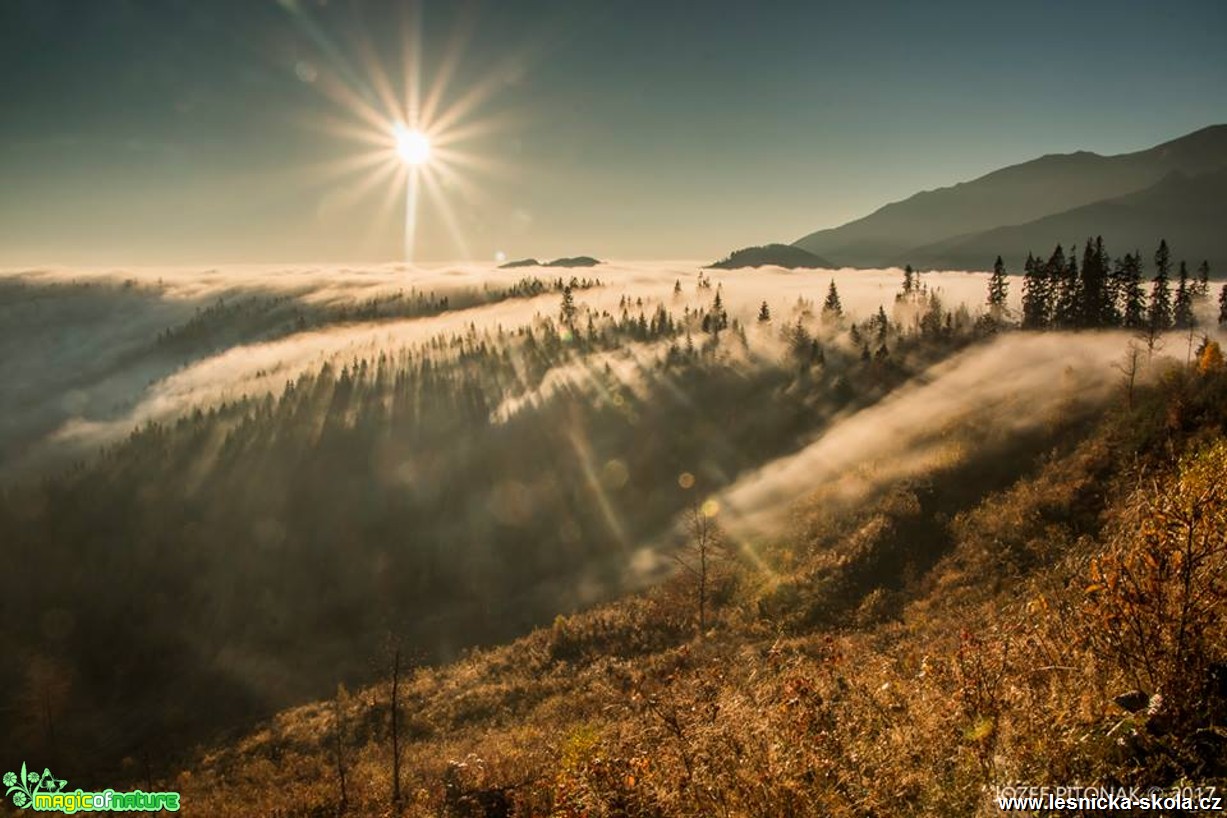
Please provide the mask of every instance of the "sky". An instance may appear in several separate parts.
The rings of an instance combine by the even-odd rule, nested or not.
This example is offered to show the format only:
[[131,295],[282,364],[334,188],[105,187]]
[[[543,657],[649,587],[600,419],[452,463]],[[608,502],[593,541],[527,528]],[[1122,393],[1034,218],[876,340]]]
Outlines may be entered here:
[[589,254],[604,258],[718,258],[737,246],[795,239],[813,230],[837,225],[916,192],[965,180],[1048,153],[1087,150],[1108,154],[1139,150],[1227,119],[1227,5],[1219,0],[1079,2],[794,2],[527,0],[484,2],[357,0],[1,0],[0,31],[0,266],[370,262],[405,260],[407,181],[392,144],[409,74],[418,78],[420,104],[441,88],[426,128],[437,142],[436,154],[418,173],[412,260],[432,262]]

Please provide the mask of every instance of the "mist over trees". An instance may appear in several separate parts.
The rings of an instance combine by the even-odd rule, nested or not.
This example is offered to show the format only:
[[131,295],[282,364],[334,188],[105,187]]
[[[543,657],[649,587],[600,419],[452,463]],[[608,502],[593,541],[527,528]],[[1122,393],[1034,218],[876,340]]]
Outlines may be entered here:
[[[87,461],[42,481],[14,481],[0,488],[0,518],[11,588],[0,603],[6,622],[38,612],[32,627],[13,633],[0,682],[37,707],[12,709],[0,716],[6,746],[30,747],[90,771],[90,759],[166,754],[229,726],[370,676],[369,662],[391,633],[421,662],[445,662],[471,647],[515,637],[557,616],[660,580],[671,564],[658,556],[678,546],[678,524],[700,501],[821,434],[833,421],[878,403],[935,365],[1011,325],[1009,272],[999,258],[989,279],[985,312],[974,313],[909,266],[893,301],[863,316],[848,308],[834,278],[790,303],[754,298],[746,324],[730,305],[723,284],[701,271],[693,281],[694,300],[683,304],[680,278],[653,294],[629,291],[606,310],[585,302],[602,281],[528,279],[483,295],[413,291],[305,312],[291,299],[221,299],[153,338],[154,349],[197,357],[235,337],[266,337],[354,321],[447,314],[469,303],[549,296],[551,307],[518,327],[470,325],[417,343],[334,357],[286,380],[276,394],[243,395],[166,422],[149,422]],[[1128,329],[1140,333],[1192,327],[1210,294],[1208,266],[1176,274],[1175,294],[1169,290],[1170,251],[1161,245],[1150,290],[1139,252],[1112,261],[1102,241],[1089,239],[1083,247],[1028,261],[1021,283],[1022,329]],[[696,624],[703,631],[711,602],[705,534],[697,561]],[[1203,343],[1196,356],[1214,368],[1213,349]]]
[[[3,683],[36,700],[50,695],[53,730],[38,712],[9,711],[0,722],[8,746],[36,746],[88,766],[86,758],[169,752],[211,731],[363,677],[382,639],[395,632],[420,661],[441,661],[470,646],[510,638],[554,616],[656,579],[668,561],[632,570],[633,555],[650,543],[669,543],[673,521],[694,503],[696,492],[712,493],[748,470],[789,452],[839,414],[876,402],[917,372],[973,342],[979,331],[967,313],[945,314],[936,295],[848,324],[833,280],[819,317],[810,301],[778,306],[751,330],[729,314],[722,289],[705,277],[696,281],[699,307],[625,296],[615,311],[592,309],[581,300],[589,281],[524,284],[506,297],[557,293],[557,311],[515,329],[471,326],[415,346],[329,361],[285,383],[279,394],[233,399],[167,423],[148,423],[86,463],[41,482],[14,482],[0,492],[0,518],[12,587],[0,604],[7,622],[38,610],[36,626],[13,635]],[[155,343],[186,343],[259,311],[244,301],[225,301]],[[419,299],[376,303],[357,311],[452,309],[453,305]],[[693,474],[699,488],[679,487],[681,474]],[[122,728],[137,710],[146,720]]]

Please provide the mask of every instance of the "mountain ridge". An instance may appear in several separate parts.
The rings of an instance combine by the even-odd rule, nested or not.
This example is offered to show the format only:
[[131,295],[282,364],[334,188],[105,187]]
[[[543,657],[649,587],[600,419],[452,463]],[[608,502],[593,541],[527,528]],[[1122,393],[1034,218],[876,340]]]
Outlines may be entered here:
[[[867,215],[840,226],[812,232],[794,242],[795,246],[843,265],[869,267],[908,262],[910,250],[935,247],[964,236],[1035,222],[1080,207],[1111,200],[1149,189],[1174,172],[1195,176],[1227,168],[1227,123],[1203,128],[1141,151],[1105,156],[1085,150],[1066,154],[1048,154],[945,187],[922,191],[899,201],[888,203]],[[934,255],[932,265],[958,269],[968,268],[967,262]],[[1227,256],[1227,247],[1214,246],[1206,255]],[[977,260],[970,268],[980,269],[991,263],[991,257]],[[1107,224],[1096,232],[1113,232]],[[1053,243],[1068,236],[1053,236]]]
[[1009,225],[953,237],[930,245],[915,248],[893,260],[897,264],[911,263],[922,268],[949,267],[956,269],[983,267],[996,255],[1002,255],[1010,269],[1020,271],[1027,253],[1048,254],[1057,243],[1081,242],[1089,236],[1103,236],[1106,245],[1114,254],[1141,250],[1143,260],[1149,259],[1161,239],[1167,239],[1176,258],[1183,258],[1194,264],[1206,259],[1214,272],[1227,269],[1227,248],[1219,235],[1227,218],[1227,167],[1216,172],[1189,176],[1175,171],[1148,188],[1122,196],[1083,205],[1019,225]]

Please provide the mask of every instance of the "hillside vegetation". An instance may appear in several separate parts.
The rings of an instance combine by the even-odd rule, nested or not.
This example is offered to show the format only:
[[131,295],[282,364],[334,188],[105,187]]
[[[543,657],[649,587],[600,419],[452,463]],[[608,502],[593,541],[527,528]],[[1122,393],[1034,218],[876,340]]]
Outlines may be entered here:
[[[12,694],[0,720],[6,764],[29,758],[71,774],[74,785],[179,789],[189,815],[621,816],[967,814],[989,807],[994,785],[1093,782],[1158,787],[1223,778],[1225,500],[1227,383],[1206,267],[1169,285],[1170,250],[1162,243],[1148,295],[1137,256],[1111,261],[1101,239],[1028,263],[1017,299],[1000,259],[992,276],[940,278],[905,269],[901,291],[772,271],[623,276],[620,290],[593,281],[519,282],[470,310],[427,299],[424,316],[350,322],[352,305],[329,308],[341,324],[304,332],[276,322],[281,338],[227,350],[178,371],[139,405],[193,407],[170,420],[151,420],[67,472],[0,486],[0,526],[8,583],[0,611],[11,630],[0,682]],[[191,350],[225,336],[228,310],[189,317]],[[936,281],[987,289],[986,308],[947,302]],[[845,298],[877,309],[845,314]],[[157,349],[183,328],[146,339]]]
[[[965,815],[988,809],[992,785],[1098,783],[1148,787],[1224,781],[1225,707],[1224,571],[1227,567],[1227,374],[1212,362],[1201,369],[1173,367],[1129,409],[1119,405],[1098,423],[1068,427],[1054,447],[1029,453],[1016,466],[1017,478],[987,492],[969,490],[971,471],[1001,472],[1002,464],[971,462],[891,485],[874,502],[852,509],[819,494],[799,503],[790,535],[754,545],[712,537],[708,628],[697,629],[696,577],[687,570],[648,592],[554,622],[507,646],[474,652],[452,665],[415,670],[396,690],[401,764],[401,809],[405,815]],[[390,680],[279,715],[174,779],[192,813],[217,815],[393,814]]]

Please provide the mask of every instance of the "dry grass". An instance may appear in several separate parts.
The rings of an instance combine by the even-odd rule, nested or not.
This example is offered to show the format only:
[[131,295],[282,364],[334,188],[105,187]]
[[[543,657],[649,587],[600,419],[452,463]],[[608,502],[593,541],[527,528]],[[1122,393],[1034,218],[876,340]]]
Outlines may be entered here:
[[[1144,482],[1123,469],[1113,436],[1103,430],[1072,450],[1048,456],[1032,474],[947,521],[947,554],[923,575],[874,588],[836,582],[898,537],[921,512],[915,493],[903,486],[840,527],[838,548],[786,543],[765,553],[782,576],[770,583],[743,565],[722,566],[709,633],[694,632],[692,589],[682,575],[648,593],[553,623],[510,645],[474,653],[451,666],[419,670],[402,690],[408,747],[404,759],[404,816],[469,815],[638,816],[824,816],[993,814],[988,789],[995,784],[1129,783],[1138,785],[1223,782],[1223,671],[1227,653],[1222,617],[1227,596],[1227,445],[1220,431],[1202,435],[1182,459],[1151,467]],[[323,702],[288,711],[236,744],[204,757],[174,782],[184,792],[185,813],[201,815],[332,815],[338,810],[333,707]],[[341,696],[351,815],[392,815],[386,684]],[[1149,696],[1149,710],[1129,713],[1113,698],[1135,686]],[[854,603],[823,606],[823,594],[852,595]]]

